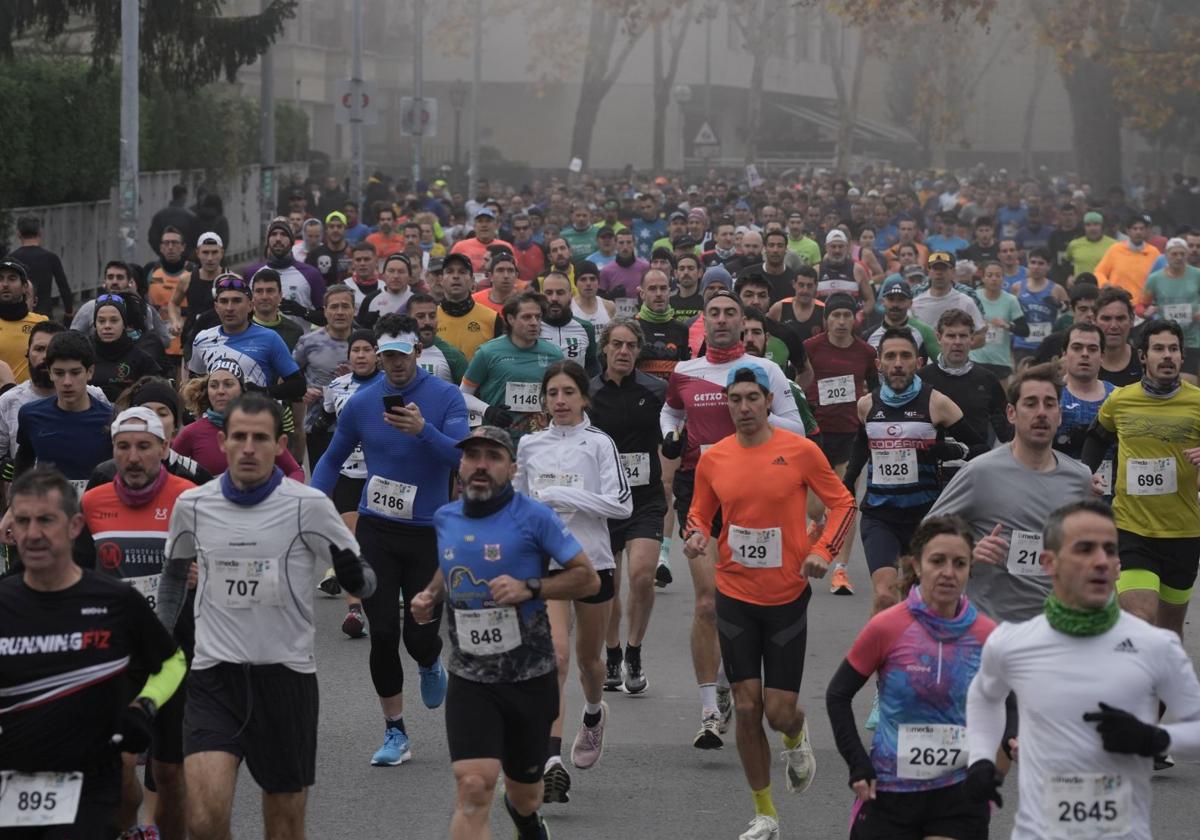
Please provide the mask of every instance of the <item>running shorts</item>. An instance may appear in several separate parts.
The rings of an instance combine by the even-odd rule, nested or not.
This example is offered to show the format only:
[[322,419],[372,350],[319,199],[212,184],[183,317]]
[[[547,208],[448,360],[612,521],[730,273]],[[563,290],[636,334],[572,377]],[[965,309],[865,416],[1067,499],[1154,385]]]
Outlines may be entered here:
[[871,516],[868,510],[863,510],[860,519],[860,534],[869,571],[872,575],[877,571],[888,568],[896,570],[898,558],[907,551],[913,535],[920,522],[920,518],[912,522],[897,522]]
[[989,804],[968,803],[963,799],[961,783],[928,791],[904,792],[877,791],[875,800],[856,801],[851,812],[850,840],[922,840],[931,836],[951,838],[955,840],[988,840]]
[[332,497],[336,511],[340,514],[357,512],[360,504],[362,493],[366,480],[349,478],[340,474],[334,486]]
[[821,439],[821,448],[832,467],[848,463],[859,433],[840,433],[822,432]]
[[1200,563],[1200,538],[1153,538],[1118,529],[1121,572],[1117,584],[1118,593],[1134,590],[1152,590],[1158,593],[1160,600],[1172,605],[1183,605],[1188,603]]
[[798,693],[802,681],[807,637],[807,606],[811,596],[811,587],[806,587],[798,599],[787,604],[768,606],[754,604],[727,596],[718,589],[715,596],[716,618],[720,648],[727,679],[731,684],[752,679],[762,679],[764,687]]
[[[672,492],[679,525],[679,532],[681,536],[687,533],[687,519],[694,491],[695,471],[688,471],[678,470],[673,478]],[[719,536],[722,528],[722,521],[719,508],[713,520],[710,536],[715,539]]]
[[[575,599],[578,603],[595,604],[603,604],[613,599],[615,591],[615,569],[596,570],[600,581],[600,587],[596,594],[581,598]],[[546,576],[552,577],[566,570],[560,569],[551,569]]]
[[609,520],[609,531],[612,550],[615,555],[622,551],[630,540],[642,538],[654,540],[661,543],[663,536],[663,520],[667,510],[666,501],[662,494],[658,493],[655,497],[639,505],[635,504],[631,516],[624,520]]
[[532,784],[541,779],[549,745],[550,730],[559,712],[559,694],[556,670],[529,680],[511,683],[480,683],[450,673],[445,704],[445,719],[449,751],[452,762],[479,758],[498,759],[507,778],[523,784]]
[[316,756],[319,698],[316,675],[296,672],[280,664],[257,665],[222,663],[210,668],[191,671],[188,676],[187,695],[184,719],[184,755],[210,751],[226,752],[244,760],[253,778],[266,793],[296,793],[314,784]]

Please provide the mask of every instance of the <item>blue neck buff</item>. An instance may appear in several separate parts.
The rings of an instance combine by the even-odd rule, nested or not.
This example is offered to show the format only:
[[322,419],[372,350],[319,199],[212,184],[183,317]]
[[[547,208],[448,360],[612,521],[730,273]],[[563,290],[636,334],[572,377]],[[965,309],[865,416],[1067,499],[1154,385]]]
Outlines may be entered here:
[[919,584],[915,584],[911,589],[906,601],[907,608],[915,620],[922,625],[935,640],[942,642],[951,642],[961,637],[975,622],[977,615],[976,609],[964,595],[960,597],[959,606],[955,616],[951,618],[946,618],[937,614],[923,601]]
[[901,392],[895,392],[885,381],[880,384],[880,398],[887,405],[891,407],[899,407],[909,402],[915,398],[921,389],[922,381],[919,375],[914,375],[913,381],[908,388]]
[[218,428],[223,428],[225,420],[223,413],[215,411],[211,408],[205,410],[203,417]]
[[283,471],[276,465],[267,481],[257,486],[244,490],[239,489],[233,484],[228,470],[222,474],[220,478],[222,495],[228,500],[240,506],[253,506],[261,502],[277,488],[283,479]]

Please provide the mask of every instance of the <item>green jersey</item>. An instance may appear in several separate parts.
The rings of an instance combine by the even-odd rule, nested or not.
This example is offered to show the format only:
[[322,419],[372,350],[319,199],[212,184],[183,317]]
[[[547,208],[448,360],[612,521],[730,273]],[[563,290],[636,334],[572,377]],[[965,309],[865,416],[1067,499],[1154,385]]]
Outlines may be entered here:
[[530,429],[533,419],[542,413],[541,384],[546,369],[551,363],[564,359],[562,351],[554,344],[541,338],[528,348],[519,348],[507,335],[487,341],[480,346],[468,366],[462,381],[477,386],[476,397],[491,406],[504,405],[512,413],[521,417],[512,430],[514,437]]
[[459,385],[467,369],[468,363],[465,355],[455,347],[439,337],[435,337],[432,345],[427,347],[422,346],[420,355],[418,359],[418,365],[429,373],[453,384]]
[[1177,278],[1168,276],[1165,269],[1150,274],[1143,289],[1143,299],[1157,307],[1156,319],[1175,320],[1184,330],[1184,346],[1191,349],[1200,348],[1200,327],[1194,319],[1200,299],[1200,269],[1187,264],[1183,277]]
[[969,358],[976,363],[1012,367],[1011,342],[1012,336],[1009,330],[991,325],[991,319],[997,318],[1010,323],[1025,315],[1018,300],[1012,293],[1001,291],[999,299],[991,300],[985,292],[979,295],[983,316],[987,324],[985,343],[982,347],[970,351]]
[[1096,266],[1110,247],[1117,243],[1112,237],[1103,236],[1098,240],[1093,242],[1084,237],[1077,238],[1068,243],[1066,254],[1067,260],[1073,265],[1073,274],[1094,272]]
[[820,248],[816,241],[806,235],[798,240],[792,239],[789,235],[787,249],[799,256],[806,265],[817,266],[821,261],[821,255]]

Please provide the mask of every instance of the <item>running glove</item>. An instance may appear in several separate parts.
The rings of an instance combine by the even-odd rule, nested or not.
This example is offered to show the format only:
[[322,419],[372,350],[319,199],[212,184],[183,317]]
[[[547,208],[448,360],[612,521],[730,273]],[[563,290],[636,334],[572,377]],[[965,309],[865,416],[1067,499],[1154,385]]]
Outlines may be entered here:
[[491,405],[484,411],[483,418],[485,424],[496,426],[503,429],[508,429],[514,424],[515,419],[509,411],[508,405],[499,404],[495,405]]
[[339,549],[331,543],[330,551],[336,578],[344,590],[350,593],[356,593],[361,592],[365,585],[365,581],[362,564],[356,553],[349,549]]
[[685,439],[681,433],[673,431],[664,436],[661,451],[663,457],[669,459],[674,459],[679,458],[683,451]]
[[1169,733],[1160,727],[1143,722],[1127,711],[1100,702],[1100,711],[1084,713],[1083,720],[1089,723],[1096,723],[1105,751],[1150,757],[1166,753],[1170,743]]
[[1004,778],[998,771],[994,763],[987,759],[982,759],[975,762],[968,768],[967,777],[963,783],[962,792],[963,796],[967,801],[978,804],[982,804],[990,801],[995,803],[997,807],[1002,807],[1002,797],[999,790]]
[[112,740],[112,744],[119,747],[122,752],[137,754],[143,753],[150,747],[152,739],[152,719],[148,712],[141,706],[136,704],[127,706],[123,709],[118,720],[117,731]]

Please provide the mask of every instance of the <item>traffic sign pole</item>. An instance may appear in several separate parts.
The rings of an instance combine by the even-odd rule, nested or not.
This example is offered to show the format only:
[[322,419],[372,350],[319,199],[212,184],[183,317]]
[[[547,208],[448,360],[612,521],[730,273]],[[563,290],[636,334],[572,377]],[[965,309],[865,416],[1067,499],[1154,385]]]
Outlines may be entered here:
[[362,78],[363,22],[363,0],[353,0],[353,50],[351,80],[350,144],[351,148],[352,166],[349,191],[352,199],[361,204],[361,189],[364,178],[364,172],[362,138],[362,111],[363,101]]
[[[413,49],[413,88],[415,104],[415,113],[419,115],[423,114],[423,55],[422,46],[424,35],[424,0],[414,0],[414,29],[415,35]],[[421,179],[422,153],[424,127],[422,119],[416,119],[414,126],[412,176],[414,190]]]

